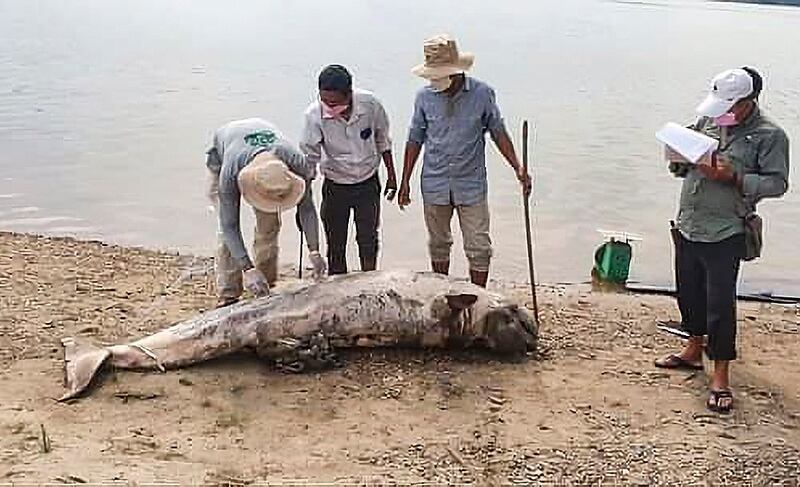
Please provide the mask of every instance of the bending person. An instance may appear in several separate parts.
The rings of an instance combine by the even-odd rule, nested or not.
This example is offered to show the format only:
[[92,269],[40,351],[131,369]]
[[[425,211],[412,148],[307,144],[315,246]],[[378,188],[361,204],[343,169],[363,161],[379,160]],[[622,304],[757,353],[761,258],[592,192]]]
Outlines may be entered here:
[[[230,305],[238,301],[245,287],[254,295],[258,297],[268,294],[278,275],[278,237],[281,223],[280,212],[297,206],[302,229],[306,239],[315,278],[320,278],[326,271],[325,263],[319,252],[318,219],[311,192],[311,183],[315,174],[314,166],[308,163],[305,157],[284,138],[274,125],[262,119],[252,118],[228,123],[215,131],[212,145],[207,152],[207,166],[210,172],[209,196],[219,213],[218,248],[216,259],[216,281],[219,307]],[[240,205],[242,196],[254,209],[255,217],[254,260],[249,257],[241,232]]]

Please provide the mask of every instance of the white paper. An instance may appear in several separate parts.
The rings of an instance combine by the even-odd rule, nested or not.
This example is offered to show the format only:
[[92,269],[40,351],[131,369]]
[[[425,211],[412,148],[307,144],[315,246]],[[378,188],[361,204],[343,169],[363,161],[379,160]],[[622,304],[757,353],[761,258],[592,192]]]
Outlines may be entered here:
[[669,122],[656,133],[656,138],[661,142],[665,144],[685,158],[689,161],[696,164],[704,156],[717,149],[719,144],[717,140],[673,122]]

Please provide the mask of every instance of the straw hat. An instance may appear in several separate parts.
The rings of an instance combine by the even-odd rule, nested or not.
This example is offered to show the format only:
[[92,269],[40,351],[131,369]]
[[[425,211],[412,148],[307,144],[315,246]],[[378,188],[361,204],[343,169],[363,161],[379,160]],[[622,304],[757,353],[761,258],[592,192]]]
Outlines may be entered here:
[[423,48],[425,59],[424,63],[414,67],[411,71],[414,75],[429,79],[439,79],[448,77],[452,75],[462,73],[471,68],[474,62],[474,55],[470,53],[459,53],[456,41],[451,37],[445,34],[441,34],[428,39],[424,43]]
[[291,172],[286,164],[270,153],[263,152],[255,157],[250,163],[241,170],[238,176],[238,184],[243,198],[256,209],[263,212],[272,213],[284,211],[295,207],[302,198],[305,190],[305,181],[299,176]]

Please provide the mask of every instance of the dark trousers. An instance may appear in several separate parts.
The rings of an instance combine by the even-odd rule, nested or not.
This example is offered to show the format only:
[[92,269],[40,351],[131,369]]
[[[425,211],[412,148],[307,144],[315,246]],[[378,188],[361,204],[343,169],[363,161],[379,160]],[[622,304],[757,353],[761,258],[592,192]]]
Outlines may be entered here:
[[362,270],[368,271],[376,268],[378,245],[378,231],[380,216],[380,197],[381,187],[377,173],[372,177],[357,184],[339,184],[325,178],[322,191],[321,216],[327,240],[327,251],[329,275],[347,273],[346,248],[351,210],[353,212],[356,229],[356,239],[358,246]]
[[682,326],[693,336],[707,336],[706,354],[710,360],[736,360],[736,303],[738,274],[745,247],[744,235],[736,235],[720,242],[712,243],[692,242],[679,235],[675,238],[676,248],[676,276],[678,296],[678,303],[682,318]]

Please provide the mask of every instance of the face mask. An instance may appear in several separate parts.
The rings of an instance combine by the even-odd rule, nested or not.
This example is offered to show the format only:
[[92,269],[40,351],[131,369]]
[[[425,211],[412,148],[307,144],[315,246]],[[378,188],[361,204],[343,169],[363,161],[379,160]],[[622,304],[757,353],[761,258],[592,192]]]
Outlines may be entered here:
[[729,112],[715,118],[714,121],[715,125],[719,127],[728,127],[737,125],[738,121],[735,114],[731,112]]
[[347,104],[343,105],[330,106],[323,102],[319,102],[321,103],[323,118],[333,119],[342,117],[349,107]]
[[452,78],[448,77],[446,78],[433,79],[429,80],[430,86],[433,91],[439,93],[447,90],[452,84]]

